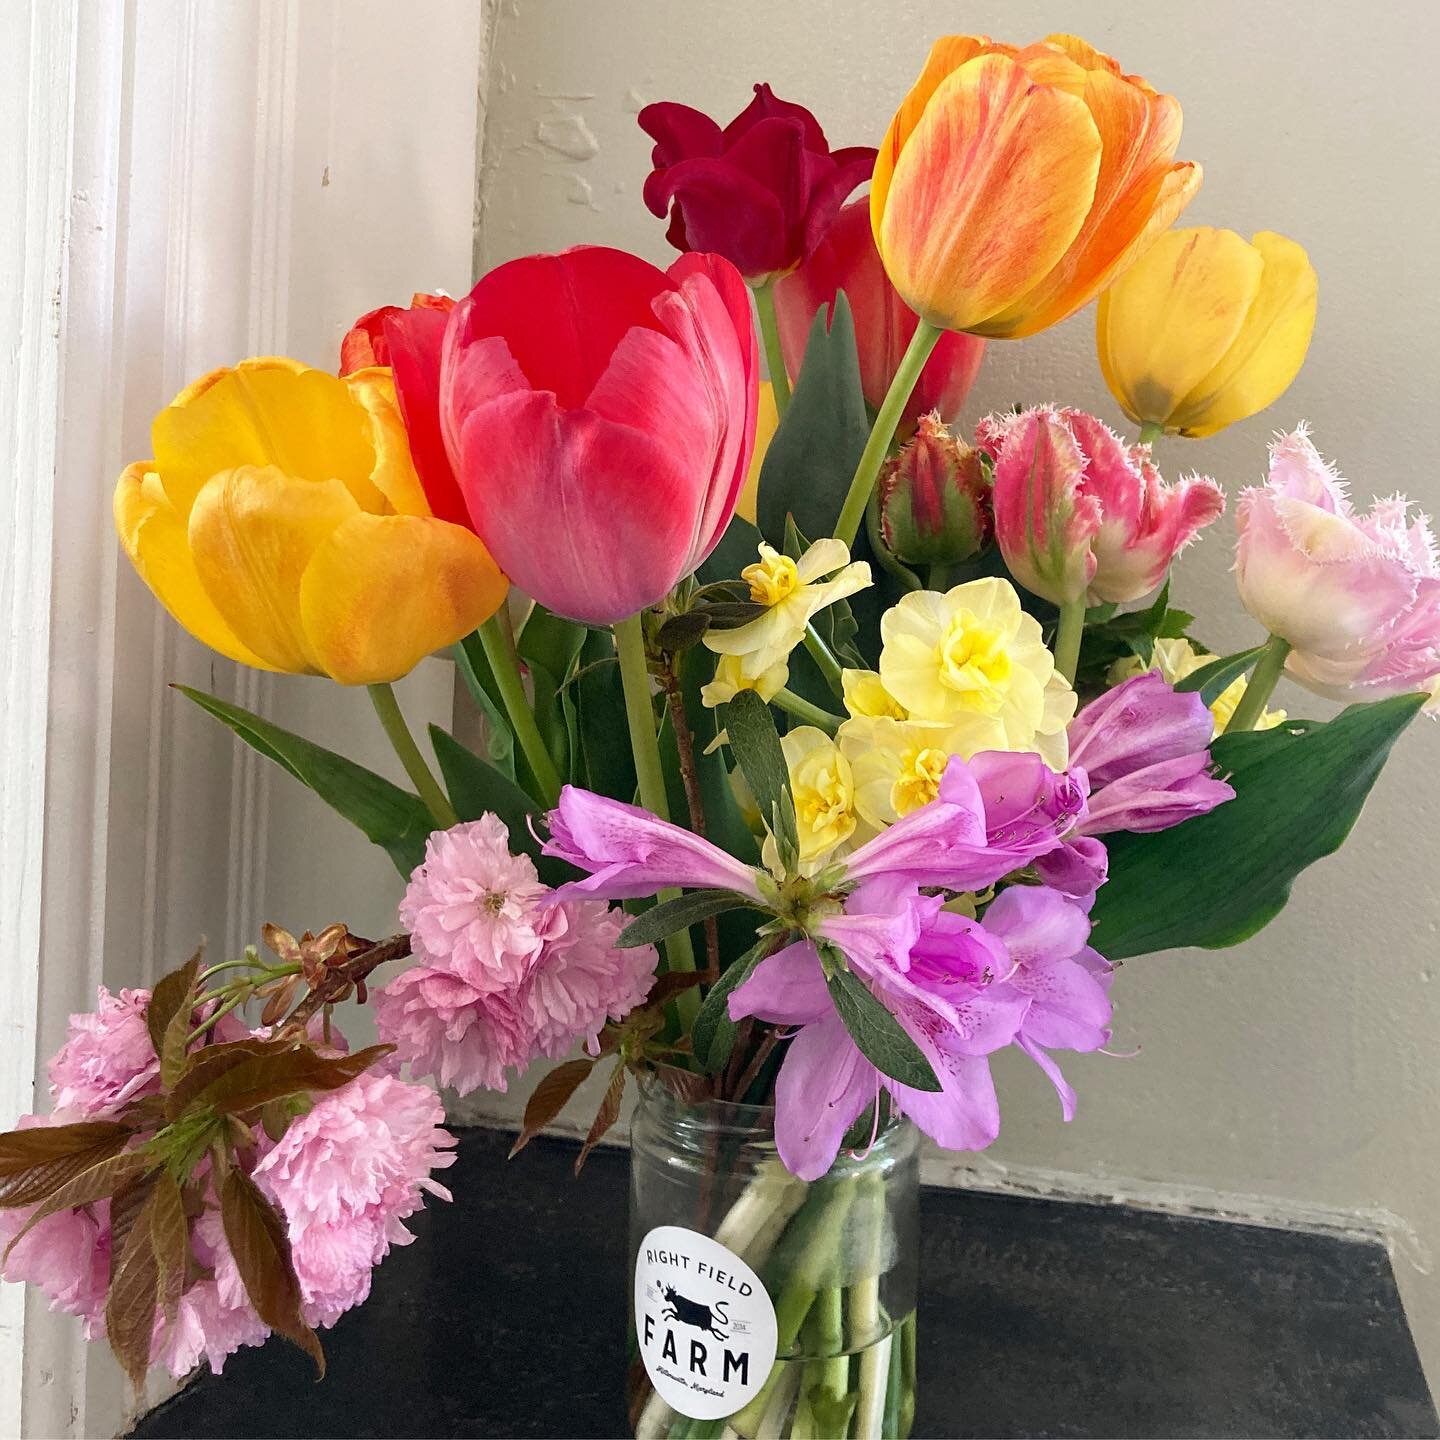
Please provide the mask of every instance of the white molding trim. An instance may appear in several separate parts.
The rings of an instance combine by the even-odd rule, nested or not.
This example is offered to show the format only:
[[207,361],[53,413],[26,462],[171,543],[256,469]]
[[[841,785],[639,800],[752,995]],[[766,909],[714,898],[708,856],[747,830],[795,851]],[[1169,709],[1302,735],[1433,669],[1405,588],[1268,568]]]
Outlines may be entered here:
[[[243,672],[195,644],[164,614],[118,555],[109,514],[109,488],[125,462],[147,455],[152,414],[191,378],[248,354],[284,352],[332,365],[340,334],[355,314],[423,287],[463,291],[470,277],[480,91],[495,5],[464,0],[276,0],[252,7],[219,0],[17,0],[0,8],[0,109],[8,141],[0,152],[0,318],[19,343],[0,350],[0,432],[5,435],[0,548],[0,689],[8,709],[0,734],[0,907],[7,968],[0,990],[0,1129],[44,1103],[37,1066],[61,1042],[68,1013],[93,1006],[94,985],[147,985],[206,934],[229,954],[256,934],[271,905],[297,895],[318,914],[377,900],[373,874],[335,859],[348,837],[271,784],[272,769],[166,686],[176,680],[207,688],[375,763],[368,706],[336,707],[323,683]],[[0,1285],[0,1435],[116,1434],[127,1421],[127,1400],[113,1361],[38,1296]],[[434,665],[406,684],[413,720],[449,718],[454,676]]]

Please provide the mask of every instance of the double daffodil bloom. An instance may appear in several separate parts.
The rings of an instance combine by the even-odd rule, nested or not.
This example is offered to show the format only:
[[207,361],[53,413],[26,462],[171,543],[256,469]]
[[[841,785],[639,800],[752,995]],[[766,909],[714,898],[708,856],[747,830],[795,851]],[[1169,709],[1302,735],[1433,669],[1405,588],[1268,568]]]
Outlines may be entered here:
[[256,358],[210,373],[182,391],[152,424],[153,459],[128,465],[114,492],[114,516],[121,543],[140,576],[175,619],[199,640],[232,660],[269,671],[320,674],[347,684],[385,683],[406,674],[424,655],[455,642],[493,614],[505,597],[507,582],[472,531],[434,518],[416,476],[388,369],[365,369],[342,379],[287,358]]
[[841,724],[836,738],[841,753],[849,762],[854,782],[855,808],[862,820],[878,830],[936,799],[950,755],[965,752],[969,738],[967,727],[940,722],[908,721],[881,716],[849,719]]
[[[834,739],[816,726],[797,726],[782,737],[781,746],[787,765],[797,824],[800,870],[803,875],[813,875],[855,838],[859,824],[855,778],[850,763]],[[778,869],[773,837],[767,837],[762,857],[772,870]],[[872,832],[866,829],[860,839],[867,838]]]
[[744,673],[744,657],[736,655],[724,655],[717,663],[713,680],[702,687],[700,693],[702,704],[711,708],[727,703],[743,690],[754,690],[768,703],[788,683],[789,667],[784,659],[752,677]]
[[1193,437],[1208,436],[1271,405],[1290,386],[1305,360],[1316,317],[1318,281],[1304,248],[1295,242],[1270,231],[1257,233],[1248,242],[1233,231],[1203,227],[1173,230],[1163,237],[1099,299],[1096,329],[1099,358],[1106,383],[1126,414],[1138,423]]
[[886,690],[879,674],[875,671],[846,668],[841,673],[843,705],[851,718],[874,717],[887,717],[900,720],[907,718],[907,710]]
[[706,632],[704,644],[715,653],[740,659],[740,674],[752,682],[781,663],[802,640],[812,617],[825,607],[871,585],[869,564],[850,561],[848,547],[836,539],[825,539],[812,544],[798,561],[763,543],[759,547],[760,561],[743,569],[741,578],[749,583],[752,601],[765,606],[765,612],[746,624],[733,629]]
[[1043,642],[1040,624],[1022,609],[1015,589],[1007,580],[991,577],[968,582],[944,592],[919,591],[908,594],[882,617],[880,675],[883,687],[908,713],[910,720],[942,721],[954,727],[953,750],[967,758],[983,750],[1034,751],[1055,771],[1067,768],[1066,726],[1075,713],[1076,694],[1055,668],[1053,656]]
[[[1115,685],[1149,670],[1159,673],[1172,687],[1198,669],[1214,660],[1215,656],[1199,651],[1184,638],[1160,638],[1155,641],[1149,667],[1136,655],[1114,662],[1107,673],[1109,683]],[[1228,685],[1209,706],[1217,736],[1225,732],[1247,688],[1247,680],[1242,677]],[[1281,724],[1288,718],[1285,709],[1265,709],[1252,728],[1265,731]]]

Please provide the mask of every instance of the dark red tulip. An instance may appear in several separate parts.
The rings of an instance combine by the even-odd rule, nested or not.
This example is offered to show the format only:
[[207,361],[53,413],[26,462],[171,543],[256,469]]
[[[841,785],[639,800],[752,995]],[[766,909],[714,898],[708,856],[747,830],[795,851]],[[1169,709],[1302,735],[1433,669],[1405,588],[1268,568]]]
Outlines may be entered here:
[[655,140],[651,172],[644,186],[644,202],[657,217],[671,216],[667,237],[678,250],[715,252],[730,260],[751,284],[760,284],[792,270],[812,253],[847,197],[870,177],[877,151],[867,146],[832,151],[818,122],[806,107],[777,98],[766,84],[756,84],[754,101],[723,129],[708,116],[681,103],[665,102],[649,105],[639,115],[640,126]]

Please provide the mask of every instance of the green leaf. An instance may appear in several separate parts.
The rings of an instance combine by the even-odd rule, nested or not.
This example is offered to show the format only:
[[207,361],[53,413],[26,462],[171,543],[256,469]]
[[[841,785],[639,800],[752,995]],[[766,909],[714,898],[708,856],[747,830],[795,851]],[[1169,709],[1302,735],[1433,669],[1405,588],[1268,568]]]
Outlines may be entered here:
[[254,1182],[238,1168],[229,1169],[221,1189],[221,1209],[224,1232],[249,1299],[263,1322],[305,1351],[314,1360],[321,1378],[325,1372],[324,1354],[317,1336],[302,1316],[300,1287],[293,1265],[284,1219]]
[[570,683],[576,699],[579,746],[583,755],[585,785],[594,792],[628,801],[636,794],[636,776],[627,728],[623,721],[625,710],[619,666],[611,636],[606,631],[589,631],[579,656],[579,667]]
[[768,938],[756,945],[724,970],[710,989],[692,1026],[692,1053],[706,1073],[715,1073],[727,1063],[734,1043],[736,1025],[729,1015],[728,1000],[731,993],[746,980],[769,950],[771,942]]
[[1179,692],[1199,692],[1204,703],[1212,705],[1222,692],[1252,668],[1267,646],[1263,644],[1239,652],[1212,660],[1193,671],[1178,682],[1173,688]]
[[560,775],[566,779],[578,776],[563,686],[570,675],[586,639],[586,627],[573,621],[562,619],[536,603],[529,616],[517,641],[517,650],[530,674],[534,711],[538,727]]
[[282,766],[388,853],[401,874],[407,877],[423,858],[425,842],[435,824],[421,799],[355,762],[288,732],[237,706],[190,687],[174,687],[227,726],[254,749]]
[[723,721],[732,751],[751,789],[761,813],[775,836],[782,860],[788,869],[792,867],[798,854],[798,838],[793,801],[790,793],[788,769],[775,725],[768,706],[754,690],[739,693],[723,707]]
[[1091,942],[1107,959],[1116,960],[1182,946],[1223,947],[1236,944],[1257,932],[1286,905],[1295,876],[1311,864],[1339,848],[1353,826],[1393,744],[1426,700],[1420,694],[1349,707],[1329,723],[1308,722],[1219,737],[1211,747],[1216,769],[1236,789],[1235,799],[1169,830],[1146,834],[1119,833],[1103,836],[1109,852],[1110,878],[1095,897]]
[[716,890],[702,890],[682,895],[655,905],[630,921],[616,942],[617,948],[633,948],[641,945],[657,943],[677,931],[702,922],[709,917],[744,907],[759,908],[754,900],[737,892]]
[[457,668],[473,701],[484,719],[485,752],[482,758],[512,781],[516,779],[516,761],[514,737],[478,633],[473,633],[453,647]]
[[[697,572],[696,578],[706,585],[736,581],[744,568],[756,562],[759,556],[759,545],[763,537],[755,525],[737,514],[733,516],[716,548],[710,554]],[[743,593],[748,595],[748,586],[744,586]]]
[[827,985],[838,1014],[858,1048],[882,1073],[911,1088],[931,1092],[940,1092],[941,1085],[927,1059],[890,1010],[883,1005],[860,978],[847,968],[836,966],[827,976]]
[[871,428],[861,385],[852,315],[847,296],[838,293],[828,331],[823,306],[812,323],[802,366],[788,409],[766,452],[758,485],[757,514],[760,532],[777,548],[783,548],[786,518],[792,516],[803,534],[831,535]]

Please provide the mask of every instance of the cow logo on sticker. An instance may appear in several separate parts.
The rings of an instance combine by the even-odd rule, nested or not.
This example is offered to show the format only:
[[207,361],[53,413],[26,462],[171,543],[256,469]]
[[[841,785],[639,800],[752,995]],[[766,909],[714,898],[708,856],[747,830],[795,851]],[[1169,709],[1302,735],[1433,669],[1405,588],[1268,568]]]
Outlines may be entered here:
[[682,1415],[694,1419],[716,1419],[733,1414],[758,1393],[768,1378],[776,1357],[777,1331],[774,1307],[760,1279],[745,1261],[714,1239],[678,1226],[659,1226],[645,1235],[636,1254],[634,1301],[635,1324],[643,1363],[655,1390],[665,1402]]

